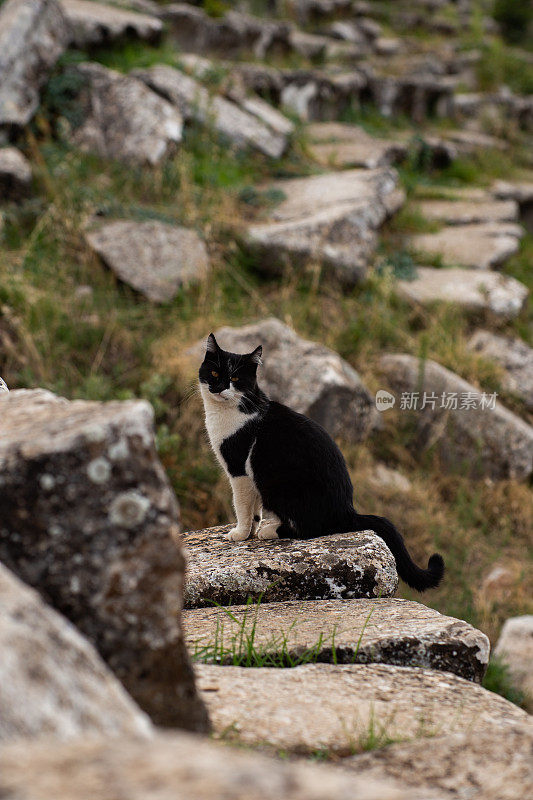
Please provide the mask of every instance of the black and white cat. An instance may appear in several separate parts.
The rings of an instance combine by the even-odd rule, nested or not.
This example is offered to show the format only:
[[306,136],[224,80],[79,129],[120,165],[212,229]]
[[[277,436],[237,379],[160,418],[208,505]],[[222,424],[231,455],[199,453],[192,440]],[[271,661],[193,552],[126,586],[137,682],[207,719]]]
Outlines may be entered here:
[[[401,535],[391,522],[382,517],[358,514],[353,507],[353,488],[342,453],[327,432],[316,422],[267,397],[258,385],[256,377],[257,366],[261,363],[262,346],[247,354],[235,354],[221,350],[214,335],[210,333],[204,360],[199,370],[200,387],[205,409],[205,421],[212,448],[231,482],[237,525],[225,536],[232,541],[242,541],[255,534],[260,539],[293,538],[310,538],[344,532],[372,530],[383,539],[395,557],[399,575],[409,586],[420,591],[438,586],[444,572],[444,560],[437,553],[431,556],[426,570],[419,568],[411,559]],[[261,526],[262,509],[268,523]]]

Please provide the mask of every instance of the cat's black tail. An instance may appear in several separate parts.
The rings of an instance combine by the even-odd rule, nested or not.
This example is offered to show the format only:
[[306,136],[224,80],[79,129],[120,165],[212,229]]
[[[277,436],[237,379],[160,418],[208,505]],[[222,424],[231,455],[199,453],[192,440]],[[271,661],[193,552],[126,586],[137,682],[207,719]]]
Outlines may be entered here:
[[443,558],[438,554],[433,554],[429,559],[427,569],[422,569],[414,563],[405,545],[402,535],[390,521],[382,517],[371,515],[361,515],[354,511],[354,515],[351,530],[357,531],[372,530],[382,538],[394,556],[399,577],[412,588],[420,592],[438,586],[442,579],[445,568]]

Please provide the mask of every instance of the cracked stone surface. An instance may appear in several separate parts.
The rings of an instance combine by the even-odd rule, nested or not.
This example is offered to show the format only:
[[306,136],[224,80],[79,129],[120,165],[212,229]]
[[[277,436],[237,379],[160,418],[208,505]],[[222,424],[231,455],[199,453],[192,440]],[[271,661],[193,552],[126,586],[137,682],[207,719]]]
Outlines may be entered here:
[[524,342],[513,337],[500,336],[484,330],[478,330],[471,338],[468,343],[468,348],[488,359],[496,361],[503,370],[503,383],[507,389],[515,394],[523,400],[529,410],[533,412],[533,349]]
[[157,221],[139,221],[117,220],[103,225],[86,233],[87,242],[118,277],[152,301],[158,303],[170,302],[182,287],[205,280],[209,271],[209,261],[206,245],[194,230]]
[[191,77],[171,67],[164,65],[157,65],[147,70],[136,70],[132,73],[176,107],[187,121],[193,119],[202,124],[212,124],[218,132],[224,135],[239,148],[251,147],[273,158],[279,158],[287,147],[288,139],[286,134],[280,133],[279,129],[266,124],[254,113],[249,113],[230,100],[216,95],[211,97],[206,88]]
[[155,449],[152,407],[143,401],[101,403],[81,401],[69,402],[43,390],[0,392],[0,560],[75,624],[94,646],[133,697],[157,724],[206,730],[206,713],[196,694],[192,670],[183,641],[180,616],[184,569],[183,555],[174,538],[179,529],[179,508]]
[[68,67],[67,73],[81,83],[78,101],[83,112],[83,122],[71,134],[72,142],[81,148],[103,157],[141,164],[156,165],[173,152],[182,139],[183,119],[178,109],[147,87],[142,81],[95,63],[82,63]]
[[352,769],[358,778],[371,780],[388,778],[400,780],[405,787],[409,786],[413,792],[443,792],[445,797],[457,800],[516,800],[528,797],[533,785],[533,723],[529,720],[522,723],[507,724],[504,731],[495,723],[476,730],[475,737],[466,732],[432,738],[430,743],[424,740],[401,744],[395,744],[344,760],[341,767]]
[[307,540],[274,540],[266,542],[255,538],[239,543],[230,542],[222,537],[233,526],[225,525],[183,534],[182,542],[186,552],[187,568],[184,605],[189,608],[210,607],[214,602],[225,605],[246,603],[247,599],[270,601],[390,596],[395,593],[398,581],[394,558],[382,540],[370,531],[339,534]]
[[416,666],[451,672],[469,680],[480,682],[488,664],[490,646],[487,637],[467,623],[441,614],[419,603],[400,599],[349,600],[296,601],[263,603],[259,606],[232,606],[231,613],[235,620],[220,608],[190,609],[184,611],[184,626],[189,649],[198,654],[216,639],[223,650],[231,651],[244,630],[245,641],[253,633],[254,644],[261,653],[283,658],[285,654],[295,659],[313,651],[318,662],[331,663],[386,663],[401,666]]
[[82,48],[113,43],[117,40],[132,37],[152,42],[156,41],[161,35],[164,26],[161,20],[146,14],[141,14],[131,10],[118,8],[114,6],[88,0],[61,0],[61,4],[70,26],[71,34],[71,44],[78,48]]
[[119,797],[131,800],[218,800],[229,798],[236,800],[329,800],[336,797],[345,800],[443,800],[443,794],[431,791],[419,794],[391,779],[361,780],[354,774],[343,772],[336,766],[287,761],[229,747],[182,733],[164,734],[159,733],[151,741],[141,742],[130,739],[82,739],[75,742],[61,743],[54,741],[26,742],[7,745],[0,749],[0,792],[3,800],[70,800],[89,797],[93,800],[111,800]]
[[149,736],[152,730],[149,720],[138,708],[86,639],[64,618],[44,603],[38,593],[24,584],[12,573],[0,564],[0,699],[0,741],[4,743],[11,740],[49,735],[62,739],[73,738],[84,734],[116,736]]
[[40,99],[40,92],[56,62],[66,48],[69,38],[69,30],[67,21],[58,2],[54,0],[7,0],[0,9],[0,126],[13,127],[24,126],[30,121],[38,107]]
[[369,260],[377,244],[376,232],[387,218],[398,210],[405,198],[398,186],[398,176],[394,169],[383,168],[374,170],[351,170],[277,181],[262,188],[279,193],[284,198],[270,213],[267,220],[249,225],[246,235],[246,244],[256,259],[256,268],[268,274],[279,275],[287,268],[294,269],[313,263],[321,265],[326,273],[333,276],[344,285],[353,286],[366,275]]
[[[434,406],[430,403],[422,410],[413,412],[417,417],[417,428],[413,442],[419,452],[431,446],[436,446],[445,465],[464,468],[475,475],[485,475],[495,479],[508,478],[525,481],[533,472],[533,427],[496,401],[494,408],[480,408],[480,399],[482,391],[434,361],[428,360],[422,363],[418,358],[408,355],[385,355],[380,360],[380,368],[397,394],[417,392],[435,395]],[[454,394],[457,401],[457,408],[441,408],[442,393]],[[476,398],[476,407],[463,402],[465,398]]]
[[[258,368],[258,382],[271,399],[281,402],[318,422],[334,437],[338,436],[347,441],[356,442],[366,438],[375,424],[377,416],[373,397],[355,370],[336,353],[320,344],[299,337],[294,330],[276,318],[268,318],[259,322],[238,328],[224,327],[216,331],[217,340],[223,349],[233,352],[250,352],[260,343],[263,347],[263,365]],[[187,356],[196,370],[203,359],[206,340],[202,340],[187,351]],[[292,366],[295,362],[299,365],[296,374]]]
[[197,664],[195,668],[199,690],[207,705],[215,734],[250,745],[265,745],[296,753],[309,753],[324,749],[344,756],[363,748],[371,730],[387,738],[409,741],[421,737],[466,732],[475,737],[477,730],[489,724],[497,724],[503,737],[508,725],[528,721],[527,713],[501,697],[455,675],[426,669],[378,664],[352,665],[309,664],[290,669],[270,668],[250,668]]
[[397,291],[410,302],[425,304],[441,301],[453,303],[472,311],[483,311],[502,319],[512,319],[519,315],[525,306],[529,292],[528,288],[522,283],[514,278],[497,272],[482,271],[474,269],[417,267],[415,280],[401,280],[397,282]]
[[435,233],[420,234],[411,238],[411,245],[417,251],[433,256],[440,256],[444,266],[461,266],[483,270],[487,270],[499,266],[518,252],[520,240],[524,233],[520,225],[512,222],[504,223],[487,222],[480,224],[459,225],[448,226]]

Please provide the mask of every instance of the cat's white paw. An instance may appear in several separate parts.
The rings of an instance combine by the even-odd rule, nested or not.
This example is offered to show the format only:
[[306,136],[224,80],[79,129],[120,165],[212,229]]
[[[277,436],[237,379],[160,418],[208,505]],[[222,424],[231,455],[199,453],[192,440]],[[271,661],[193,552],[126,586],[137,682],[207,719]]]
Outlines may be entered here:
[[262,527],[257,533],[257,538],[265,540],[278,539],[277,529],[280,523],[276,523],[268,524]]
[[250,533],[249,531],[243,531],[236,527],[222,536],[227,540],[235,542],[245,541],[249,537]]

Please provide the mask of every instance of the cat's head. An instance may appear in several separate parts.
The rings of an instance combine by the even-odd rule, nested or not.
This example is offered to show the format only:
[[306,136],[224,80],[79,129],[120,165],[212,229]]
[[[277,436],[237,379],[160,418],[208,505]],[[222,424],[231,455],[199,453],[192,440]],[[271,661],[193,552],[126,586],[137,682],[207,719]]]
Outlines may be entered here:
[[199,370],[199,378],[203,395],[215,401],[231,405],[238,406],[243,397],[249,396],[257,390],[256,372],[257,366],[261,363],[262,347],[258,346],[249,354],[237,354],[225,351],[219,346],[212,332],[207,339],[205,356]]

